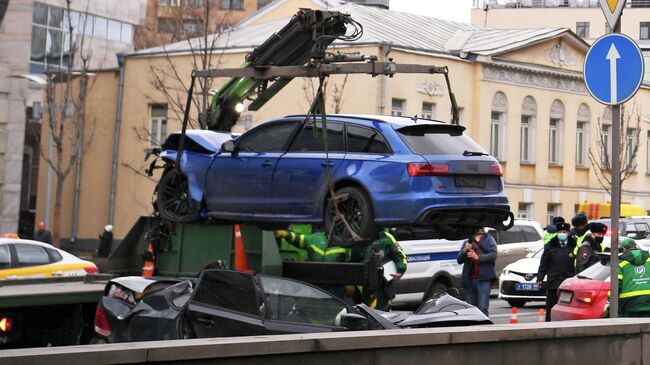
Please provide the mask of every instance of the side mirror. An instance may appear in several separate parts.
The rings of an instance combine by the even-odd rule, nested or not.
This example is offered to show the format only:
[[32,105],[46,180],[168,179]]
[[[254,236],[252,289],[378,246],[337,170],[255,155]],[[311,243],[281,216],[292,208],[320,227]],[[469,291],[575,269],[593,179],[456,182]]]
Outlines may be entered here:
[[228,140],[221,145],[221,152],[226,152],[231,153],[235,152],[235,144],[233,140]]
[[368,330],[368,319],[364,316],[359,314],[353,313],[346,313],[341,315],[340,322],[341,326],[350,330]]

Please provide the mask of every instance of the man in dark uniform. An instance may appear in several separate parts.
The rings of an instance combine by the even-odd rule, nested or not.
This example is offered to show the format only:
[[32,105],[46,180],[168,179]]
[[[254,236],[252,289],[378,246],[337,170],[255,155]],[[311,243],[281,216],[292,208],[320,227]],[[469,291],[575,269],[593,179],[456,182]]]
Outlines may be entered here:
[[607,231],[607,227],[605,224],[597,222],[593,222],[589,224],[589,231],[592,233],[585,237],[581,245],[579,246],[576,257],[576,274],[581,272],[595,263],[599,262],[598,252],[603,252],[603,241]]
[[560,223],[556,225],[557,231],[556,237],[552,238],[544,248],[537,276],[538,285],[542,287],[544,278],[548,275],[546,287],[546,320],[548,323],[551,319],[551,309],[558,302],[557,291],[560,285],[565,279],[574,275],[574,263],[573,252],[576,246],[576,241],[574,237],[569,235],[570,225],[566,223]]

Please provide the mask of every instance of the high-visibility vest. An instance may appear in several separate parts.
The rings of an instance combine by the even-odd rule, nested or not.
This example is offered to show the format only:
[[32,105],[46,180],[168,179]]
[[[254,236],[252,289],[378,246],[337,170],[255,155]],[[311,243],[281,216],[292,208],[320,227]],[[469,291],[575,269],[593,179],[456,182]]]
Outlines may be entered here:
[[574,236],[576,240],[576,245],[573,252],[574,258],[574,269],[577,265],[577,257],[578,251],[582,243],[587,236],[591,234],[591,233],[588,229],[584,234],[580,236],[574,235]]
[[648,258],[643,265],[634,265],[628,261],[622,260],[619,264],[619,268],[618,279],[622,281],[619,297],[622,299],[645,295],[650,295],[650,258]]

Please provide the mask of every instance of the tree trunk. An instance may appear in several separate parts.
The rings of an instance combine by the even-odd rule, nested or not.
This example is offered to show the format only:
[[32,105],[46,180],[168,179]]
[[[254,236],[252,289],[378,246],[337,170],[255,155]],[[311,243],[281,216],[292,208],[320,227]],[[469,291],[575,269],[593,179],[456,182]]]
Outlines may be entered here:
[[63,180],[57,177],[56,185],[55,198],[54,212],[53,217],[53,245],[58,248],[62,247],[60,243],[61,237],[61,218],[62,202]]

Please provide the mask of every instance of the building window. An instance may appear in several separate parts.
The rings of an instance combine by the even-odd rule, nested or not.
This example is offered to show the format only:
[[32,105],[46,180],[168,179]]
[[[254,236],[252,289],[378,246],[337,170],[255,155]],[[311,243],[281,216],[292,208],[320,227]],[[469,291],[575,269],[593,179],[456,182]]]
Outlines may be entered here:
[[423,102],[422,105],[422,118],[425,119],[435,119],[436,115],[436,105],[435,103]]
[[392,98],[392,104],[391,115],[394,116],[403,116],[403,115],[405,108],[406,100],[402,99]]
[[258,0],[257,5],[257,9],[260,9],[272,2],[274,0]]
[[159,3],[162,6],[171,6],[175,7],[180,6],[180,0],[160,0]]
[[586,164],[586,149],[585,145],[586,141],[585,135],[586,131],[585,124],[587,123],[581,122],[577,122],[576,143],[576,166],[580,166],[584,167]]
[[646,160],[647,166],[646,173],[649,174],[650,174],[650,131],[648,131],[647,134],[647,162]]
[[201,26],[201,22],[199,20],[193,19],[184,19],[183,22],[183,28],[186,33],[191,35],[200,33]]
[[150,146],[151,148],[158,147],[163,143],[167,135],[167,104],[155,104],[150,106],[150,130],[149,128]]
[[640,25],[640,34],[639,38],[642,40],[646,40],[650,39],[650,22],[641,22]]
[[548,163],[552,165],[560,165],[562,157],[562,131],[564,116],[564,106],[559,100],[555,100],[552,105],[549,123],[549,150]]
[[528,96],[523,100],[522,109],[520,133],[520,161],[524,163],[530,163],[534,162],[534,158],[533,154],[534,148],[534,137],[535,123],[537,111],[537,107],[534,98]]
[[634,161],[634,155],[636,147],[636,137],[637,131],[632,128],[628,128],[626,132],[626,143],[625,158],[626,158],[625,162],[627,166],[629,171],[636,171],[636,165]]
[[243,10],[243,0],[220,0],[219,7],[220,9],[229,10]]
[[584,38],[589,38],[589,22],[577,22],[576,25],[576,34],[581,37]]
[[520,202],[518,205],[518,212],[517,217],[520,219],[532,219],[532,203],[526,203]]
[[491,120],[490,141],[490,154],[500,161],[505,160],[505,138],[507,114],[506,114],[508,106],[505,94],[501,92],[497,92],[494,96],[492,102]]
[[555,203],[548,203],[547,206],[547,224],[550,225],[553,223],[553,218],[561,216],[560,212],[561,210],[561,204]]

